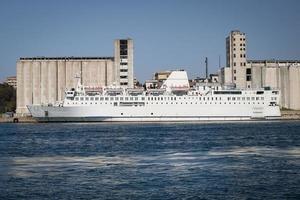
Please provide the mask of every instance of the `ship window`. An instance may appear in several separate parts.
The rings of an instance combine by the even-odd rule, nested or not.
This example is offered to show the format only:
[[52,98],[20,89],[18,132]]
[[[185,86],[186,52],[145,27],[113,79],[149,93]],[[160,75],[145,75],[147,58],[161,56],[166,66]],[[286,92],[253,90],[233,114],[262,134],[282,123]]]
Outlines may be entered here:
[[226,99],[229,101],[232,99],[229,97]]
[[204,102],[205,101],[205,97],[203,97]]
[[250,97],[247,97],[248,102],[250,99]]
[[112,97],[110,97],[110,99],[112,102],[114,98]]
[[133,97],[130,97],[131,102],[133,99]]
[[136,102],[138,99],[138,97],[135,97]]
[[176,97],[174,97],[174,100],[176,100]]
[[261,100],[264,100],[264,97],[261,97]]
[[128,97],[125,97],[125,101],[128,101]]
[[110,99],[107,97],[105,97],[105,100],[108,101]]
[[95,97],[95,101],[98,101],[99,99],[99,97]]
[[256,100],[259,100],[259,97],[256,97]]
[[123,97],[120,97],[121,102],[123,99]]
[[173,100],[173,97],[171,97],[171,100]]
[[150,97],[148,97],[148,100],[150,100]]
[[153,100],[153,97],[151,97],[151,100]]
[[242,97],[242,100],[245,100],[245,97]]
[[235,99],[235,97],[232,97],[233,102]]
[[105,99],[102,97],[100,97],[100,101],[103,101]]
[[256,99],[253,97],[250,99],[253,101]]
[[84,99],[87,101],[90,99],[87,97]]
[[94,97],[91,97],[90,100],[93,101],[94,101]]
[[79,97],[76,97],[75,100],[78,101],[79,99]]
[[83,101],[84,99],[84,97],[80,97],[80,100]]
[[237,100],[240,100],[240,97],[237,97]]
[[145,97],[142,97],[141,100],[145,100]]

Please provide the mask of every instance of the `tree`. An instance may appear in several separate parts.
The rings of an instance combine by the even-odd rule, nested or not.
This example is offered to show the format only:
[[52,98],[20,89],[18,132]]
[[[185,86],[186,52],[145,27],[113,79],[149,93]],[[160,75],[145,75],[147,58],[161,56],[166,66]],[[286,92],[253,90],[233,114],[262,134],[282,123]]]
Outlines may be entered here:
[[16,91],[13,87],[8,85],[9,84],[3,83],[5,84],[0,84],[0,113],[10,112],[14,112],[16,108]]

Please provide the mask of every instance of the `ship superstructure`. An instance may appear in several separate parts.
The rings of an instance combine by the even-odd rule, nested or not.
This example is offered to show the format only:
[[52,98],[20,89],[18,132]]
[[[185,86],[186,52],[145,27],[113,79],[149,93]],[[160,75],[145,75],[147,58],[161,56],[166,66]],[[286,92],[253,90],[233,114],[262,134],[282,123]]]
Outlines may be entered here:
[[91,88],[82,86],[79,81],[77,87],[65,92],[65,98],[62,102],[46,105],[28,105],[28,108],[35,119],[45,122],[52,121],[70,122],[81,121],[175,121],[190,121],[213,120],[240,120],[263,119],[272,119],[280,116],[279,101],[279,91],[268,88],[257,90],[240,90],[232,88],[226,88],[219,85],[214,85],[200,84],[190,89],[186,71],[173,71],[160,88],[156,89],[150,89],[136,88],[134,89],[116,86],[99,88]]

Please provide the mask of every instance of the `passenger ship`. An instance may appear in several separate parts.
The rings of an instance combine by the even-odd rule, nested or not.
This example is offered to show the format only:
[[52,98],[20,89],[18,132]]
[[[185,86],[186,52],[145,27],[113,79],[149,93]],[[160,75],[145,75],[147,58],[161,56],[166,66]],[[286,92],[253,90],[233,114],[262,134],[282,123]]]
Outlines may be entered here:
[[268,88],[257,90],[240,90],[232,88],[226,88],[219,86],[211,86],[204,84],[190,88],[186,71],[173,71],[160,88],[156,89],[133,89],[121,87],[105,87],[100,90],[88,91],[88,88],[81,85],[79,80],[77,87],[65,92],[65,99],[61,102],[45,105],[29,105],[27,106],[34,119],[40,122],[90,122],[139,121],[191,121],[214,120],[242,120],[265,119],[273,119],[281,116],[279,106],[279,91]]

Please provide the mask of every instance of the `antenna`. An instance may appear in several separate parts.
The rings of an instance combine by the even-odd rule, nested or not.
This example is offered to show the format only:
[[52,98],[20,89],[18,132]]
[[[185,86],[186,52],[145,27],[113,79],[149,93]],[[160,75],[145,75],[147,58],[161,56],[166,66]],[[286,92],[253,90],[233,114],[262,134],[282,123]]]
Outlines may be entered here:
[[219,70],[221,67],[221,55],[219,55]]
[[208,58],[206,56],[205,60],[206,68],[206,79],[208,79]]

